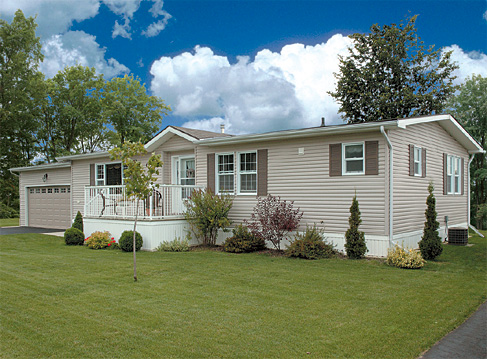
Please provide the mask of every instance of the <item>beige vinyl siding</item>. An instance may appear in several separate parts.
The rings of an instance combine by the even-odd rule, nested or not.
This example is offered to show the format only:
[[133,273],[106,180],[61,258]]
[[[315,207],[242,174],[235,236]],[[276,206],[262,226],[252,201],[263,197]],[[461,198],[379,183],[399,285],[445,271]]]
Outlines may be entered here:
[[[361,229],[369,234],[382,235],[386,234],[385,218],[386,214],[385,175],[384,158],[386,153],[384,140],[380,133],[364,133],[366,134],[327,137],[323,136],[282,141],[257,142],[252,144],[216,147],[199,147],[197,153],[197,184],[206,187],[207,153],[238,152],[268,148],[268,193],[281,196],[282,200],[295,200],[295,207],[299,207],[304,213],[302,224],[302,228],[315,223],[327,232],[345,232],[348,227],[349,208],[356,191],[359,202],[363,221]],[[379,175],[356,175],[329,177],[329,143],[335,143],[358,142],[368,140],[379,140]],[[238,195],[234,201],[234,205],[231,211],[231,219],[236,222],[249,218],[256,203],[256,196]],[[304,155],[298,155],[299,148],[304,148]]]
[[172,184],[172,156],[190,156],[194,154],[195,150],[195,145],[191,142],[181,137],[175,135],[156,149],[156,153],[162,154],[163,165],[162,176],[162,184]]
[[[443,129],[437,122],[428,123],[409,126],[405,129],[391,130],[389,134],[394,150],[394,234],[410,232],[414,230],[422,229],[425,219],[424,215],[428,193],[427,189],[429,182],[433,181],[435,189],[434,193],[437,201],[438,220],[443,227],[444,223],[444,217],[449,215],[449,227],[467,222],[467,188],[468,154],[466,150]],[[443,195],[443,153],[461,157],[464,161],[463,177],[464,195]],[[421,147],[426,149],[426,178],[409,176],[409,144]]]
[[[71,182],[71,168],[46,169],[41,169],[38,171],[26,171],[20,173],[19,185],[20,191],[19,190],[20,212],[19,224],[23,226],[29,225],[26,222],[26,213],[27,209],[26,204],[26,187],[43,186],[51,186],[65,184],[69,185]],[[42,178],[47,172],[48,178],[46,182],[43,182]]]

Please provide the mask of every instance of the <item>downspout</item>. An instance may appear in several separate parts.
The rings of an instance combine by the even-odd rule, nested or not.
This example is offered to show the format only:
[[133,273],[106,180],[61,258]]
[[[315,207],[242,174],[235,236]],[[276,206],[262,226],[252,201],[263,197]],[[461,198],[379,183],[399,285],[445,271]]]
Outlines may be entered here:
[[389,150],[389,247],[392,248],[393,242],[393,149],[392,144],[387,134],[385,133],[384,126],[380,126],[380,131],[384,137],[387,143]]

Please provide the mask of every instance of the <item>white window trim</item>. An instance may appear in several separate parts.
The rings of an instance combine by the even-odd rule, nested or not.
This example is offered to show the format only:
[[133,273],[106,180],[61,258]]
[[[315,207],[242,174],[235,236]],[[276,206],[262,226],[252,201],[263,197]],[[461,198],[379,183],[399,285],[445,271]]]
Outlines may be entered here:
[[[236,155],[235,152],[225,152],[221,153],[216,153],[215,156],[215,177],[216,193],[219,194],[228,194],[232,195],[235,194],[235,190],[236,180],[235,181],[236,171],[235,159]],[[234,178],[233,183],[233,189],[231,192],[227,192],[221,193],[220,190],[220,184],[219,163],[219,156],[223,156],[226,155],[233,155],[233,173],[232,173]]]
[[[237,176],[237,194],[245,196],[246,195],[252,196],[256,196],[257,195],[258,183],[258,167],[257,169],[258,163],[258,159],[257,157],[258,155],[256,150],[253,150],[249,151],[245,151],[237,152],[236,157],[237,155],[237,170],[236,168]],[[240,162],[240,155],[242,154],[246,154],[248,153],[255,153],[256,157],[256,170],[254,171],[241,171],[240,168],[241,163]],[[255,174],[256,176],[256,188],[254,192],[241,192],[241,174]]]
[[[121,181],[123,186],[124,184],[124,165],[120,162],[122,161],[114,161],[110,162],[100,163],[95,163],[95,186],[106,186],[106,182],[107,178],[106,173],[107,173],[106,169],[106,165],[115,164],[119,163],[121,166]],[[98,185],[98,166],[103,166],[104,170],[104,176],[103,180],[104,184],[102,185]]]
[[[414,176],[418,177],[422,177],[422,165],[423,147],[413,146],[413,166]],[[416,163],[418,163],[419,173],[416,173]],[[416,158],[416,154],[418,149],[419,151],[419,159]]]
[[[343,176],[364,175],[365,173],[365,142],[361,141],[363,142],[358,142],[342,143],[342,174]],[[347,160],[345,158],[345,147],[351,145],[362,145],[363,153],[362,160],[363,164],[361,172],[347,172],[346,169],[346,164]],[[353,160],[358,160],[361,158],[356,158]]]
[[[449,189],[447,187],[447,195],[457,195],[461,194],[463,185],[461,176],[462,172],[461,165],[461,157],[453,155],[447,155],[447,177],[451,177]],[[456,191],[455,184],[455,179],[458,178],[459,186],[458,191]],[[458,174],[455,173],[455,169],[458,165]],[[450,168],[450,174],[448,168]]]
[[[173,184],[180,185],[182,169],[181,167],[182,161],[187,160],[194,160],[195,162],[195,168],[196,166],[195,155],[182,155],[180,156],[172,156],[171,159],[171,183]],[[195,177],[195,185],[196,183],[196,175]],[[179,174],[179,182],[178,179],[178,172]],[[195,170],[196,172],[196,167]]]

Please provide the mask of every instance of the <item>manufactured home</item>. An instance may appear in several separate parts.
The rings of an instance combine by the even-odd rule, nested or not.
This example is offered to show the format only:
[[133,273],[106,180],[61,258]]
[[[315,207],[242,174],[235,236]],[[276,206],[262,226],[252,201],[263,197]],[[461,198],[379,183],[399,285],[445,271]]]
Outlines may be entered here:
[[448,227],[467,228],[469,221],[469,164],[475,155],[485,152],[451,115],[428,116],[377,122],[328,126],[236,136],[199,130],[168,126],[145,145],[147,152],[161,154],[164,163],[158,182],[160,186],[152,196],[138,206],[125,196],[123,168],[120,162],[111,161],[107,152],[74,155],[57,158],[58,162],[52,164],[10,169],[20,175],[20,225],[65,229],[70,226],[78,210],[83,214],[86,236],[97,230],[109,230],[116,239],[124,229],[131,229],[136,212],[139,218],[138,229],[144,237],[144,249],[153,250],[163,241],[170,241],[177,237],[185,237],[188,226],[183,217],[185,200],[195,188],[209,188],[218,193],[226,193],[235,196],[230,216],[234,224],[249,219],[258,197],[271,194],[293,202],[304,214],[301,223],[301,229],[314,224],[323,229],[327,240],[336,244],[338,249],[344,249],[344,235],[348,227],[349,208],[355,194],[359,202],[366,242],[371,256],[386,256],[388,248],[398,244],[414,248],[422,236],[428,183],[434,183],[440,233],[444,239]]

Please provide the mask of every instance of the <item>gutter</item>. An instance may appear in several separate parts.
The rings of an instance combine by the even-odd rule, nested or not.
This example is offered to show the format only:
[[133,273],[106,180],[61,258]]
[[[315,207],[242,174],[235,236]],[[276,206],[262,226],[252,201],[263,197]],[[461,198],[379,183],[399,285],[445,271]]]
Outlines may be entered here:
[[384,137],[387,143],[389,150],[389,246],[391,249],[393,242],[393,147],[391,142],[387,134],[385,133],[384,126],[380,126],[380,131]]

